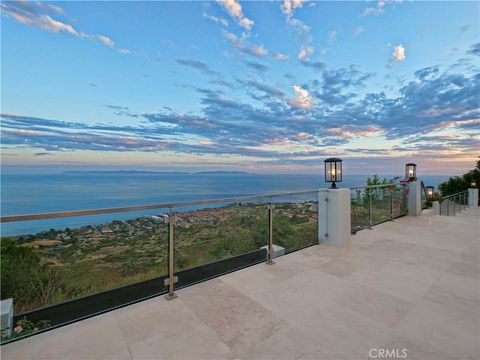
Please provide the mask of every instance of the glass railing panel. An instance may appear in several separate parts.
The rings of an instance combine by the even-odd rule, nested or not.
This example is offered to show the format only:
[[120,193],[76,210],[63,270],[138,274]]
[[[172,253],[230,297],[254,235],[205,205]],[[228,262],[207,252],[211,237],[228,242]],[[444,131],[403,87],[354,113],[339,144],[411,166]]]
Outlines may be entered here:
[[272,199],[273,205],[273,244],[281,247],[287,253],[307,247],[318,243],[318,192],[313,193],[282,197],[276,197]]
[[[239,267],[249,265],[241,258],[247,254],[258,253],[258,256],[252,256],[254,262],[261,256],[265,261],[266,251],[260,249],[268,244],[268,212],[267,205],[262,198],[241,202],[213,204],[179,208],[175,208],[175,227],[174,232],[175,254],[175,272],[181,272],[186,270],[229,259],[233,262],[237,261]],[[210,275],[207,270],[203,275],[199,273],[198,278],[189,276],[189,282],[201,281],[205,278],[219,275],[224,270],[222,266],[217,266]],[[237,265],[225,262],[225,273],[231,267]],[[186,285],[184,279],[179,273],[179,284]]]
[[372,214],[372,226],[392,219],[391,211],[393,203],[391,198],[393,191],[392,189],[383,187],[370,189],[370,193],[372,208],[371,212]]
[[[1,299],[13,298],[14,318],[20,314],[57,325],[152,295],[152,291],[163,292],[163,281],[154,279],[167,275],[167,226],[165,214],[169,209],[159,209],[151,211],[105,214],[6,223],[2,223],[1,252]],[[146,288],[139,288],[133,292],[126,289],[133,284],[142,284],[149,281],[157,282],[158,286],[149,284]],[[89,296],[101,294],[100,300],[89,300]]]
[[369,197],[368,192],[366,188],[362,188],[358,189],[351,189],[351,227],[353,233],[359,230],[364,229],[369,227]]
[[448,198],[446,198],[440,203],[441,209],[441,215],[452,216],[454,215],[454,203],[452,199]]
[[393,218],[409,214],[408,213],[408,196],[409,192],[407,184],[401,184],[396,186],[392,189],[393,193]]
[[421,186],[421,191],[420,189],[421,195],[421,206],[422,210],[428,208],[428,201],[426,193],[426,190],[424,185],[422,181]]

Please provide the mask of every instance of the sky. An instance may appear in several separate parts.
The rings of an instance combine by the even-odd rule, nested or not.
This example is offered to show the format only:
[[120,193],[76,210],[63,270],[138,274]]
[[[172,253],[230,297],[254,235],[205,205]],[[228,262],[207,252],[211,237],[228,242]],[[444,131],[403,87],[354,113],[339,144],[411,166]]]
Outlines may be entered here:
[[317,173],[323,171],[323,159],[340,156],[344,161],[344,172],[359,174],[401,174],[406,162],[417,162],[419,174],[460,174],[473,167],[480,154],[480,2],[434,1],[253,1],[221,0],[209,2],[171,2],[87,1],[53,2],[1,1],[1,163],[3,172],[55,172],[74,169],[97,170],[131,169],[164,171],[235,170],[266,173]]

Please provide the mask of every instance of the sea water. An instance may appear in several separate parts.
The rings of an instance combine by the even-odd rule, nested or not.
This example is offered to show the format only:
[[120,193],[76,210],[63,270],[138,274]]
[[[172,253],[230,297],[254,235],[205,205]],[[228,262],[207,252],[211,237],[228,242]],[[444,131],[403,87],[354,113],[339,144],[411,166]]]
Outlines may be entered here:
[[[164,203],[243,196],[310,190],[329,187],[324,181],[323,174],[314,175],[288,174],[157,174],[139,173],[111,174],[82,173],[78,174],[1,175],[1,216],[73,210],[93,209]],[[166,213],[170,209],[157,209],[149,211],[107,214],[77,217],[6,223],[1,224],[1,235],[28,234],[53,228],[58,229],[71,228],[91,224],[99,224],[114,220],[132,219],[140,216]],[[348,175],[343,182],[338,184],[339,187],[365,186],[368,175]],[[447,180],[448,176],[429,175],[421,177],[425,184],[436,186],[443,181]],[[186,207],[178,210],[191,210]],[[393,176],[383,176],[389,179]]]

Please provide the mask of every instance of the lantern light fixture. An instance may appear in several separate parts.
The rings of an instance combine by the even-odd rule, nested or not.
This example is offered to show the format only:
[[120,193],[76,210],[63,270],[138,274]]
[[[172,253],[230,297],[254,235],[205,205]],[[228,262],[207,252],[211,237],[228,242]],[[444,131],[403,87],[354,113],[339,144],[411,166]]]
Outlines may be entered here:
[[432,186],[426,186],[426,191],[428,199],[429,200],[433,200],[434,194],[434,187]]
[[416,176],[416,166],[418,166],[414,163],[408,163],[406,164],[405,173],[405,179],[409,181],[414,181],[417,179]]
[[476,180],[472,180],[471,183],[471,188],[476,188],[477,187],[477,183]]
[[324,160],[325,166],[325,182],[328,182],[332,184],[330,188],[335,189],[336,187],[336,183],[342,181],[342,161],[344,160],[337,158],[331,158]]

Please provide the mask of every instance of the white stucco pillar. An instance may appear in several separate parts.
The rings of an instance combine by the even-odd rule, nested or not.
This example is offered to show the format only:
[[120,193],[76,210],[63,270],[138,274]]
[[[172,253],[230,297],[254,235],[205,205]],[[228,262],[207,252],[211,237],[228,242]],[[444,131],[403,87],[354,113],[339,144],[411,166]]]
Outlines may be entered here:
[[477,188],[472,188],[468,189],[468,203],[469,207],[478,206],[479,193],[479,189]]
[[433,200],[432,205],[434,211],[434,215],[440,215],[440,205],[439,201],[434,201]]
[[408,183],[409,194],[408,197],[408,215],[413,216],[419,216],[421,213],[421,182],[419,181],[415,181]]
[[10,298],[9,299],[1,300],[0,304],[1,304],[1,317],[0,326],[3,333],[4,331],[8,337],[12,334],[13,326],[13,300],[14,299]]
[[351,236],[350,190],[351,189],[330,189],[319,191],[318,222],[318,235],[319,243],[325,243],[339,245],[350,242]]

